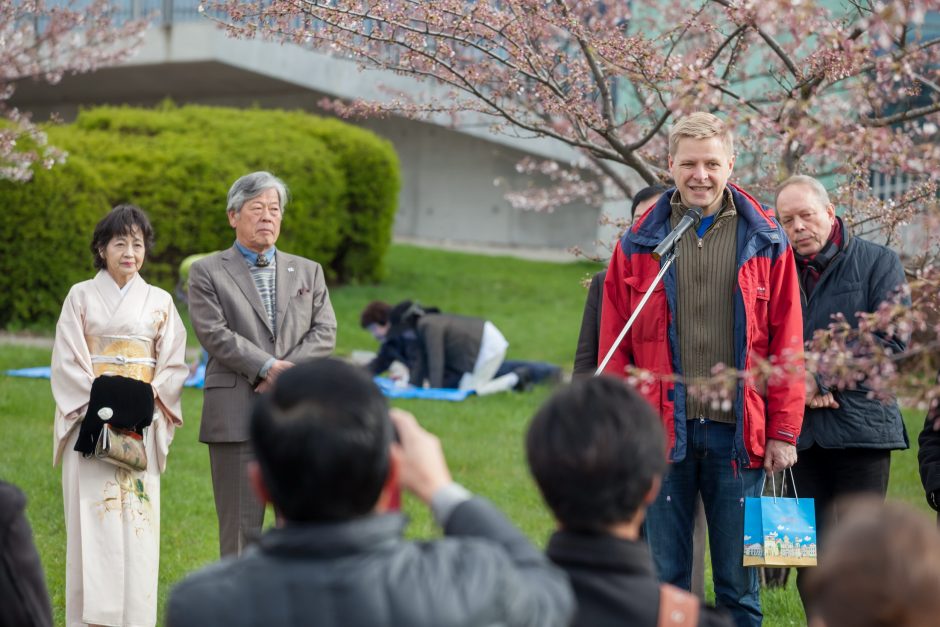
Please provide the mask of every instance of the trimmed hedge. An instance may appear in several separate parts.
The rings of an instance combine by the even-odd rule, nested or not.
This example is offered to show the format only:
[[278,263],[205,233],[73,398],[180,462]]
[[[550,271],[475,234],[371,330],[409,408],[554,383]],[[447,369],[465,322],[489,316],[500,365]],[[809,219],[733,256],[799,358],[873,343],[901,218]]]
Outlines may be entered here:
[[0,183],[0,206],[8,216],[0,231],[12,254],[0,255],[0,327],[42,324],[55,319],[70,285],[93,274],[89,245],[93,226],[112,206],[126,201],[139,205],[149,214],[155,229],[155,244],[142,271],[147,280],[171,291],[176,282],[178,265],[187,255],[230,247],[235,237],[225,217],[225,195],[234,179],[253,170],[270,170],[288,183],[291,194],[278,244],[281,249],[321,262],[331,281],[374,282],[384,275],[383,259],[389,244],[400,182],[397,158],[390,143],[361,128],[299,112],[162,104],[159,108],[101,107],[83,111],[73,124],[49,128],[50,143],[70,152],[67,165],[40,172],[26,184]]
[[90,243],[94,227],[109,206],[105,188],[95,171],[83,159],[75,158],[51,170],[37,169],[30,183],[0,182],[0,205],[5,216],[0,225],[0,328],[12,323],[18,326],[41,324],[56,320],[71,284],[90,278],[94,272]]

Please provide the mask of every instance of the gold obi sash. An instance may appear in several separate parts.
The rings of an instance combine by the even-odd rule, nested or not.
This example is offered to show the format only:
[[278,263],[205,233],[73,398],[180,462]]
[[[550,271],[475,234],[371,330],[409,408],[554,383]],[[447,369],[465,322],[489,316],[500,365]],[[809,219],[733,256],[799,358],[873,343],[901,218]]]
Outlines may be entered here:
[[153,341],[149,338],[138,336],[85,336],[86,342],[88,346],[95,376],[108,375],[118,375],[150,383],[153,379],[156,363]]

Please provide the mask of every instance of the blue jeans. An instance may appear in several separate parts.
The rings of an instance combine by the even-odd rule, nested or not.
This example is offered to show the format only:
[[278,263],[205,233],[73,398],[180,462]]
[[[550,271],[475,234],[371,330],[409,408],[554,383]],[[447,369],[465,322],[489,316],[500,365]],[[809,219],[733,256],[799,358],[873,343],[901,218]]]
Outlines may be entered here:
[[708,530],[716,604],[730,611],[738,627],[754,627],[762,624],[758,579],[756,569],[743,567],[743,536],[744,498],[759,496],[764,473],[763,469],[747,470],[736,469],[732,466],[735,425],[700,418],[687,421],[688,445],[685,459],[670,466],[657,499],[648,511],[644,528],[660,580],[689,590],[692,566],[692,541],[695,512],[695,497],[700,491],[704,505]]

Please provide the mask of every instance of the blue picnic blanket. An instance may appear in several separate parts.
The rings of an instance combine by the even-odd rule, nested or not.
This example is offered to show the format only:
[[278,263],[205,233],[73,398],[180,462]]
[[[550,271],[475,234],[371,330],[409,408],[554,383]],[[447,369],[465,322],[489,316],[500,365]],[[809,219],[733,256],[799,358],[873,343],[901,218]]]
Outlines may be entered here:
[[9,376],[29,378],[49,379],[51,375],[51,368],[47,366],[37,367],[9,370],[4,372]]
[[[5,374],[9,376],[18,377],[42,379],[49,379],[51,376],[51,368],[47,366],[35,367],[19,369],[6,370]],[[203,388],[205,373],[205,366],[201,363],[194,373],[184,382],[184,386],[190,387]]]
[[415,399],[442,400],[456,402],[465,400],[474,391],[445,388],[420,388],[409,385],[405,387],[398,387],[390,378],[375,376],[373,380],[386,397],[401,399]]
[[[412,386],[398,387],[391,379],[384,377],[374,377],[374,381],[386,397],[401,399],[417,399],[440,400],[456,402],[465,400],[473,391],[444,388],[420,388]],[[8,370],[4,372],[9,376],[31,378],[49,379],[51,375],[51,369],[47,366]],[[184,383],[185,387],[203,388],[205,373],[205,364],[200,364],[195,371]]]

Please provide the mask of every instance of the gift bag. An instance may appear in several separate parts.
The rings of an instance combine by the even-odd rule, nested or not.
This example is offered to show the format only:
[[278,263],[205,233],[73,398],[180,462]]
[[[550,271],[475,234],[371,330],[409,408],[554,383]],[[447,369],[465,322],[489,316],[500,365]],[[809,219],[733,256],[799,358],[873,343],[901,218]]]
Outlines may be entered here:
[[[798,498],[794,481],[794,498],[783,498],[783,485],[780,496],[776,495],[775,486],[772,482],[772,495],[745,499],[744,524],[744,545],[743,566],[788,566],[803,567],[816,565],[817,546],[814,499]],[[791,482],[794,477],[790,469]],[[785,481],[787,471],[783,471]]]

